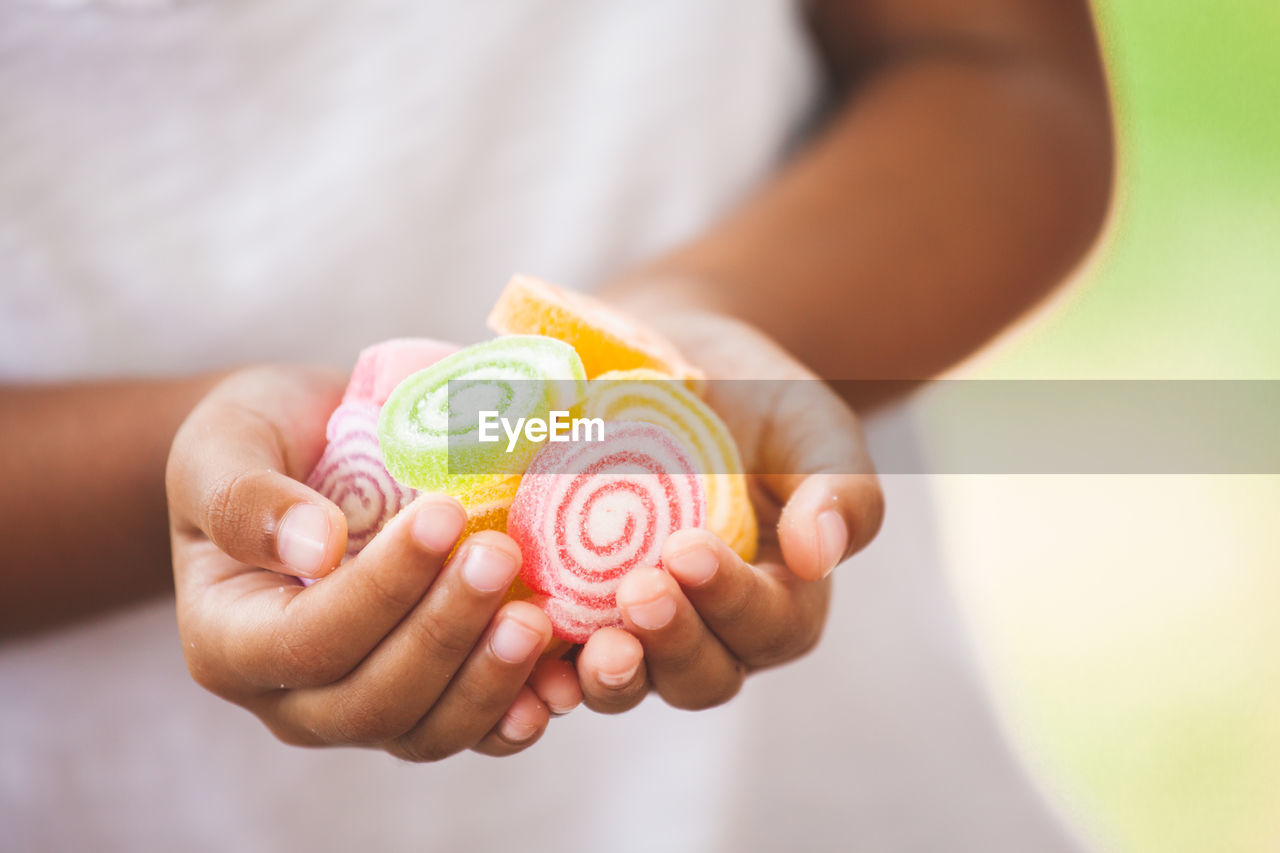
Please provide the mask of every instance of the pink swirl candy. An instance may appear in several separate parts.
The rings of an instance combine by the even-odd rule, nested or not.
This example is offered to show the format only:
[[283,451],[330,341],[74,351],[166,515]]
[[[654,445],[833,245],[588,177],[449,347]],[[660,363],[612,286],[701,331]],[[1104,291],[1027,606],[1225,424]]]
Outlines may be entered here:
[[608,422],[603,441],[547,444],[534,458],[519,487],[508,518],[508,532],[523,550],[522,580],[540,596],[536,600],[548,614],[557,637],[579,644],[598,628],[622,624],[614,595],[623,576],[635,568],[660,565],[660,551],[668,535],[679,529],[702,526],[705,513],[705,494],[689,453],[668,430],[648,423]]
[[381,407],[398,384],[410,375],[431,365],[460,350],[458,345],[426,338],[397,338],[384,341],[363,350],[359,355],[343,398],[342,403],[366,402]]
[[331,416],[326,429],[328,444],[320,460],[307,481],[307,485],[334,502],[342,511],[348,522],[347,558],[352,557],[362,549],[385,524],[416,497],[417,491],[395,482],[383,463],[377,437],[378,406],[358,403],[342,403]]
[[[377,423],[381,407],[391,392],[406,377],[457,351],[458,345],[424,338],[401,338],[388,340],[366,348],[360,354],[341,403],[331,415],[326,428],[327,447],[305,484],[337,504],[349,523],[346,559],[356,556],[386,523],[417,496],[418,492],[395,481],[386,469],[377,436]],[[314,581],[303,579],[305,586]]]

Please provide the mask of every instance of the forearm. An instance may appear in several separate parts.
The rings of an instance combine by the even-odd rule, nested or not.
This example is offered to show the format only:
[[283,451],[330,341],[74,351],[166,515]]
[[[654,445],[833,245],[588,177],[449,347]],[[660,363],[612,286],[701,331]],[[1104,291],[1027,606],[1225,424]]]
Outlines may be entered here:
[[9,636],[63,622],[163,592],[172,587],[163,474],[170,444],[180,422],[218,377],[206,376],[175,380],[131,380],[0,388],[0,497],[0,516],[7,557],[0,565],[0,636]]
[[907,60],[869,77],[807,150],[739,211],[709,233],[619,282],[609,294],[632,310],[651,317],[684,305],[729,314],[759,326],[827,378],[923,380],[961,360],[1046,293],[1076,262],[1099,230],[1110,193],[1111,137],[1105,93],[1087,79],[1030,64],[943,55]]

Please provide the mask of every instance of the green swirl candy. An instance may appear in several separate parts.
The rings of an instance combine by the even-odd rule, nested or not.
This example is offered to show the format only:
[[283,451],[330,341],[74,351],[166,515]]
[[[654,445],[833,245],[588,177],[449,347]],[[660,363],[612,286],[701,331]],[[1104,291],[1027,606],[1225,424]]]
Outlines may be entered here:
[[422,491],[443,492],[464,499],[524,471],[540,446],[521,436],[509,453],[507,436],[499,430],[499,441],[480,442],[479,412],[492,411],[512,425],[522,418],[548,418],[550,411],[572,411],[585,395],[586,379],[582,361],[572,346],[551,337],[513,334],[468,347],[403,380],[383,405],[378,424],[378,438],[386,468],[399,483]]

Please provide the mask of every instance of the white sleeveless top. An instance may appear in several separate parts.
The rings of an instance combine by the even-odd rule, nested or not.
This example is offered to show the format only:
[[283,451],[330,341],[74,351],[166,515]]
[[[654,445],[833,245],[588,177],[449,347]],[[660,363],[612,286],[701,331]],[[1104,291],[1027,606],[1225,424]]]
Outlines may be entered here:
[[[0,6],[0,378],[42,379],[170,373],[272,359],[350,364],[358,348],[388,336],[425,335],[467,342],[483,337],[482,317],[510,273],[520,271],[587,288],[703,230],[768,176],[814,109],[819,79],[794,5],[784,0],[381,0],[320,4],[289,0],[11,0]],[[619,718],[579,711],[553,724],[541,743],[517,758],[494,760],[468,754],[431,766],[408,766],[376,752],[285,748],[247,713],[202,692],[184,672],[170,601],[148,605],[48,637],[19,640],[0,649],[0,828],[15,849],[176,850],[526,849],[531,850],[1068,849],[1072,846],[1011,761],[982,697],[933,552],[926,494],[916,478],[888,478],[890,521],[875,547],[843,569],[825,644],[805,661],[751,679],[739,700],[708,713],[676,713],[654,698]],[[878,434],[897,436],[902,421],[882,422]]]
[[56,378],[94,373],[156,373],[270,359],[321,359],[346,364],[364,344],[392,335],[417,334],[469,342],[485,334],[481,323],[494,296],[515,270],[575,286],[590,286],[694,234],[750,191],[776,162],[814,100],[816,75],[790,4],[779,0],[647,0],[631,3],[590,0],[368,0],[320,5],[297,1],[193,0],[153,10],[124,11],[100,1],[71,12],[6,3],[0,14],[0,311],[0,368],[9,376]]

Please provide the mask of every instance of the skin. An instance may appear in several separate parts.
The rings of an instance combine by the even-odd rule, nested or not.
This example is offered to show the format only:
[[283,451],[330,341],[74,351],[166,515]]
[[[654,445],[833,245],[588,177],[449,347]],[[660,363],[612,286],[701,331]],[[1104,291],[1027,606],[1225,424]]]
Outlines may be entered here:
[[[617,593],[626,628],[597,632],[572,663],[535,661],[551,635],[542,611],[468,582],[472,568],[516,572],[519,550],[502,534],[478,534],[450,560],[460,509],[441,496],[424,496],[391,524],[351,565],[308,590],[280,574],[328,575],[344,549],[345,524],[338,509],[299,483],[322,452],[324,421],[341,393],[342,378],[298,367],[269,367],[177,380],[5,388],[0,393],[0,470],[11,487],[0,494],[8,552],[0,624],[9,636],[52,626],[160,592],[168,585],[163,482],[167,489],[173,576],[184,652],[195,680],[250,710],[287,743],[371,745],[410,760],[434,760],[466,748],[503,756],[535,743],[551,717],[583,701],[600,712],[626,711],[652,689],[678,708],[707,708],[733,696],[747,671],[792,660],[816,643],[825,619],[831,569],[874,537],[884,506],[851,406],[864,410],[957,363],[1046,294],[1088,247],[1104,220],[1111,184],[1112,144],[1106,90],[1086,4],[1075,0],[986,0],[958,5],[926,0],[847,0],[812,4],[811,17],[839,99],[815,139],[741,207],[694,242],[614,281],[604,296],[665,334],[712,377],[902,379],[902,383],[847,387],[845,400],[820,385],[807,399],[748,400],[714,384],[710,402],[730,423],[749,469],[792,472],[758,479],[762,557],[749,567],[703,530],[672,535],[662,553],[667,569],[630,574]],[[328,529],[321,543],[305,553],[283,542],[286,514],[309,505]]]

